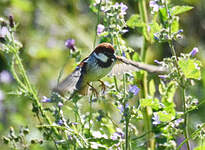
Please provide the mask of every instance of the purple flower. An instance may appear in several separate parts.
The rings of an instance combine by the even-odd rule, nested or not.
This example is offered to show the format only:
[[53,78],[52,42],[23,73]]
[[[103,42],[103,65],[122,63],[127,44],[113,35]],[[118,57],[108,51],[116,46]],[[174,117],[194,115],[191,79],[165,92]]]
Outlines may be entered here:
[[120,6],[118,2],[116,3],[112,6],[116,9],[118,9],[119,5]]
[[73,39],[68,39],[67,41],[66,39],[65,45],[66,47],[74,51],[75,49],[75,40]]
[[176,33],[179,34],[183,32],[183,29],[181,29]]
[[126,55],[124,51],[122,51],[122,56],[126,58]]
[[155,0],[151,0],[149,4],[149,5],[152,9],[153,12],[151,13],[157,12],[158,11],[160,6],[159,6],[157,1]]
[[155,112],[153,114],[154,116],[152,117],[153,121],[154,119],[153,124],[156,125],[160,124],[160,122],[158,114]]
[[155,33],[154,35],[154,39],[158,41],[160,40],[158,36],[159,36],[158,33]]
[[[124,106],[121,104],[117,107],[120,111],[120,113],[123,113],[124,111]],[[125,105],[125,108],[128,108],[129,106],[129,104],[127,102]]]
[[63,120],[59,119],[60,120],[56,123],[61,126],[62,124],[63,126]]
[[176,127],[178,127],[180,123],[184,122],[184,119],[180,118],[174,121]]
[[3,38],[9,35],[10,34],[8,28],[5,26],[3,26],[0,30],[0,37],[4,37]]
[[161,65],[161,62],[157,60],[154,60],[154,61],[156,64]]
[[97,33],[98,35],[102,33],[103,32],[105,28],[104,25],[100,24],[98,24],[97,29]]
[[121,10],[121,15],[125,15],[126,13],[126,11],[128,8],[126,5],[121,2],[120,4]]
[[12,77],[10,73],[8,71],[4,70],[0,73],[0,82],[5,83],[10,83],[12,79]]
[[8,28],[6,26],[2,26],[1,28],[0,26],[0,41],[1,43],[5,43],[6,41],[6,35],[9,39],[10,35]]
[[117,128],[117,131],[113,133],[112,137],[111,135],[112,140],[123,139],[124,139],[125,135],[124,134],[120,128]]
[[62,102],[58,102],[58,107],[62,107],[63,105],[63,103]]
[[140,89],[135,85],[130,85],[129,90],[129,92],[134,94],[136,96],[138,93]]
[[51,99],[46,97],[47,96],[43,96],[43,99],[40,101],[43,103],[47,103],[51,102]]
[[5,96],[2,90],[0,90],[0,101],[2,101],[5,97]]
[[192,48],[194,49],[188,54],[191,55],[193,58],[199,51],[197,47]]
[[158,75],[158,77],[162,79],[165,79],[169,76],[165,75]]

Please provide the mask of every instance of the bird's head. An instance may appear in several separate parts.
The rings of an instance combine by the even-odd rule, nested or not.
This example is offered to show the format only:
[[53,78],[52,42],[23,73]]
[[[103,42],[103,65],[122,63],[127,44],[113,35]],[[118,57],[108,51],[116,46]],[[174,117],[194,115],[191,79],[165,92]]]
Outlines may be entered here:
[[114,48],[110,43],[102,43],[98,45],[93,52],[95,56],[103,62],[104,62],[104,63],[108,61],[108,59],[115,58],[114,51],[115,53]]

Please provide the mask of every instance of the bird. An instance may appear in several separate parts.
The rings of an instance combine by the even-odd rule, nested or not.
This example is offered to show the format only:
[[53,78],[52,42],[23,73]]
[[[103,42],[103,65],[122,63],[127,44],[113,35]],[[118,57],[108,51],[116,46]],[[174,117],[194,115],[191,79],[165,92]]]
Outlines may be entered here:
[[133,70],[138,71],[136,70],[141,69],[154,73],[164,73],[166,70],[162,67],[160,67],[152,65],[144,64],[140,62],[135,62],[131,60],[126,59],[125,57],[115,55],[115,51],[113,45],[109,43],[100,43],[91,53],[91,54],[80,62],[71,74],[70,74],[53,89],[53,91],[63,95],[68,92],[71,93],[76,93],[76,92],[82,95],[84,95],[88,94],[88,88],[91,87],[91,89],[96,95],[98,94],[94,87],[91,84],[91,82],[98,81],[100,82],[102,87],[103,91],[105,91],[105,85],[103,81],[101,81],[102,78],[111,73],[115,74],[118,73],[127,72],[125,71]]

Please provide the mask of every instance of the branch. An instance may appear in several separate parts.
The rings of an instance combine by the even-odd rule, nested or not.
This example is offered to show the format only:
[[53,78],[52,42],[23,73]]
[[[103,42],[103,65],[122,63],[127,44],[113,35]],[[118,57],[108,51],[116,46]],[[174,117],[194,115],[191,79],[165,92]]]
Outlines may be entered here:
[[116,56],[119,61],[128,65],[130,65],[136,67],[136,68],[144,70],[150,73],[159,74],[167,74],[169,72],[167,68],[160,66],[153,65],[147,64],[141,62],[137,62],[130,60],[129,60],[124,57],[118,56]]

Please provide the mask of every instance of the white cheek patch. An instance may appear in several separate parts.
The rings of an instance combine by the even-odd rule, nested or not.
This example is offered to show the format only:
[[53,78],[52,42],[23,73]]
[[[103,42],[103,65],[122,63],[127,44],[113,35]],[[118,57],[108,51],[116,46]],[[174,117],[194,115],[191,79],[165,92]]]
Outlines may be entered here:
[[108,58],[107,56],[102,53],[99,53],[98,55],[95,53],[94,52],[94,56],[101,61],[105,63],[107,62]]

